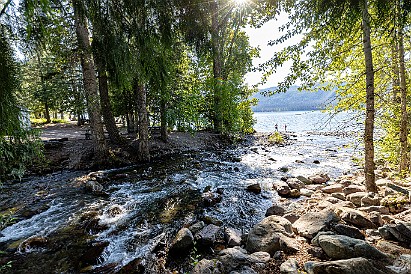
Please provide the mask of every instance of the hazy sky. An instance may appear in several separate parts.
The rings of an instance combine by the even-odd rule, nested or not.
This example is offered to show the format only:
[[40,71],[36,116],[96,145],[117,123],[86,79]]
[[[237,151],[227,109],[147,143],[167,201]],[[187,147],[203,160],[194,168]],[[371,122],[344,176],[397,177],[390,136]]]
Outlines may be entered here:
[[[255,66],[263,62],[269,60],[273,56],[274,52],[281,50],[285,45],[289,45],[298,40],[298,38],[294,38],[289,41],[283,45],[267,46],[268,42],[277,38],[280,37],[281,33],[279,30],[280,26],[287,22],[287,16],[284,12],[276,20],[272,20],[263,25],[261,28],[255,29],[248,26],[245,30],[250,38],[250,42],[251,46],[255,47],[259,46],[261,50],[260,53],[260,58],[254,60],[253,65]],[[258,86],[261,88],[265,88],[275,86],[286,76],[289,70],[289,64],[288,66],[284,66],[278,69],[276,73],[270,76],[270,77],[266,84]],[[250,86],[258,83],[261,79],[262,73],[258,72],[251,72],[246,75],[246,81]]]

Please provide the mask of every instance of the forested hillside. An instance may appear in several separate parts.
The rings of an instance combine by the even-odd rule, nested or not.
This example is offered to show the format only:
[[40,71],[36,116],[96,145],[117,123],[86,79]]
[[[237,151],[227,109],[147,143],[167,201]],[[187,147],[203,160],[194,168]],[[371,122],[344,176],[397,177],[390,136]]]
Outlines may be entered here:
[[286,93],[282,93],[284,92],[277,93],[271,96],[265,96],[264,93],[276,90],[276,87],[273,87],[261,90],[252,97],[258,99],[258,104],[252,107],[253,111],[258,112],[283,111],[311,110],[322,109],[327,105],[335,103],[335,92],[321,91],[316,92],[302,91],[298,91],[298,86],[291,86]]

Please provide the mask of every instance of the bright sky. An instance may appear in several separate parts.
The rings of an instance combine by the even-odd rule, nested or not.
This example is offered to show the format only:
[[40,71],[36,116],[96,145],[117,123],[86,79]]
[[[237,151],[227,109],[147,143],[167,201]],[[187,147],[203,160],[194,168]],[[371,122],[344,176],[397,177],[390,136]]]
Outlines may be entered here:
[[[251,46],[255,47],[259,46],[261,50],[260,51],[260,58],[254,60],[253,65],[255,66],[270,59],[276,51],[280,50],[284,47],[298,41],[298,38],[293,38],[281,45],[269,46],[268,45],[269,40],[274,40],[280,37],[281,33],[278,28],[288,21],[287,14],[283,13],[276,20],[272,20],[263,25],[261,28],[256,29],[249,27],[245,28],[246,33],[250,36],[250,42]],[[258,86],[258,88],[266,88],[270,87],[275,86],[286,76],[289,70],[290,65],[286,65],[276,71],[277,72],[270,76],[267,82],[263,85]],[[251,72],[246,75],[246,81],[249,85],[249,86],[257,84],[261,79],[263,73],[259,72]]]

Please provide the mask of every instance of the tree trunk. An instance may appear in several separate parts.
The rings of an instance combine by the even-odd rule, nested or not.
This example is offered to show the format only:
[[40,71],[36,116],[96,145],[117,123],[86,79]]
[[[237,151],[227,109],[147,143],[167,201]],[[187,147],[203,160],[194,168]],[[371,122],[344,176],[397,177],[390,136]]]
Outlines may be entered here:
[[99,78],[99,88],[101,108],[105,126],[109,136],[111,142],[117,144],[121,144],[123,141],[119,133],[119,131],[116,125],[110,101],[108,89],[108,79],[107,74],[103,60],[99,56],[95,56],[95,60]]
[[394,35],[392,49],[392,63],[393,81],[393,85],[392,89],[393,97],[393,103],[395,104],[399,102],[398,92],[400,87],[399,69],[398,58],[398,50],[397,39],[396,35]]
[[46,123],[51,123],[50,111],[49,108],[48,100],[46,100],[45,103],[45,113]]
[[213,118],[214,130],[220,134],[223,130],[222,126],[223,126],[221,109],[222,91],[222,58],[220,49],[219,44],[220,39],[219,30],[219,9],[218,5],[217,0],[212,0],[210,4],[211,4],[212,22],[211,32],[213,64],[214,91],[214,95]]
[[146,91],[144,86],[137,81],[136,80],[135,87],[136,100],[137,110],[137,114],[138,122],[137,120],[138,128],[138,138],[139,160],[142,161],[150,161],[150,156],[148,143],[149,135],[149,129],[148,114],[146,104]]
[[399,39],[398,44],[399,48],[400,80],[400,85],[401,107],[401,112],[400,135],[400,172],[407,172],[409,169],[408,141],[407,139],[408,133],[408,128],[407,121],[408,123],[407,102],[407,83],[405,67],[404,38],[403,30],[402,27],[399,31]]
[[167,132],[167,108],[166,104],[165,99],[161,99],[160,114],[161,134],[161,139],[165,142],[167,142],[167,137],[168,139]]
[[362,20],[363,38],[363,48],[365,61],[366,75],[366,109],[365,130],[364,134],[365,156],[365,165],[364,169],[365,173],[365,183],[367,191],[372,192],[377,192],[377,187],[375,183],[375,174],[374,151],[374,144],[373,140],[374,130],[374,118],[375,114],[374,99],[374,75],[372,51],[370,35],[370,19],[369,17],[367,0],[363,0]]
[[98,160],[104,160],[108,154],[108,152],[104,135],[103,124],[101,120],[101,115],[97,85],[97,81],[94,68],[94,63],[92,57],[89,37],[89,33],[84,16],[81,13],[81,9],[82,1],[78,0],[73,0],[74,18],[75,20],[76,32],[80,53],[84,88],[88,105],[88,111],[92,133],[93,147]]

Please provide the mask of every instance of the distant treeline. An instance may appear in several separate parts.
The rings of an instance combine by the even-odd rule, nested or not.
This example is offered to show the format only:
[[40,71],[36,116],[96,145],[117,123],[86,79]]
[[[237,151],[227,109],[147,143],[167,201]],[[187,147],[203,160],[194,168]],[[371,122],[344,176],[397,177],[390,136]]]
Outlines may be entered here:
[[332,104],[335,97],[335,93],[333,92],[322,91],[314,92],[302,91],[298,91],[298,86],[292,86],[287,92],[283,93],[279,93],[269,96],[264,96],[263,93],[270,91],[276,90],[276,87],[273,87],[261,90],[257,93],[252,96],[259,100],[256,106],[252,107],[253,111],[258,112],[281,111],[296,111],[317,110],[324,109],[327,104]]

